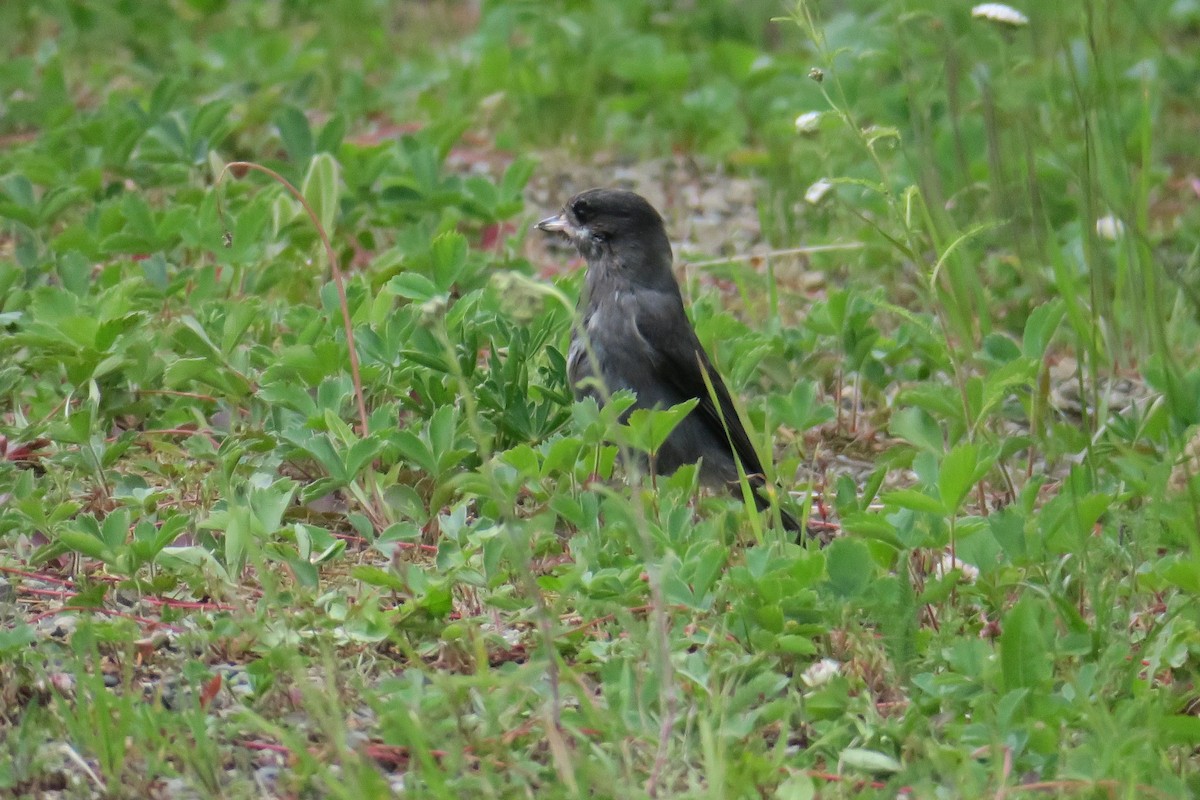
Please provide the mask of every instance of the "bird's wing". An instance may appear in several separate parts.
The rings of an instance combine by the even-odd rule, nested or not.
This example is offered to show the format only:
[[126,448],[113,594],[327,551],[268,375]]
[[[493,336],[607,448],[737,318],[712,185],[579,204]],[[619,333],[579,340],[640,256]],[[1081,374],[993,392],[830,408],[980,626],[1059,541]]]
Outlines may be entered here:
[[[723,380],[712,364],[686,316],[679,295],[665,292],[639,291],[634,321],[638,331],[651,350],[659,378],[674,387],[683,398],[699,398],[696,410],[721,438],[726,434],[747,475],[765,475],[761,461],[752,444]],[[705,372],[713,389],[711,394],[705,382]],[[663,336],[668,330],[676,335]],[[717,398],[717,404],[713,403],[712,394]]]

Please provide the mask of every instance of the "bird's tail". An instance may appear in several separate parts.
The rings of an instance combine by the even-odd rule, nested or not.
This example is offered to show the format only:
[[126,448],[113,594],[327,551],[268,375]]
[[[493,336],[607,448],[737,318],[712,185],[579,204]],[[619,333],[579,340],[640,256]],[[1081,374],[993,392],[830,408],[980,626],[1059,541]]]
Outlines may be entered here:
[[[802,543],[807,536],[807,532],[798,520],[786,510],[780,507],[779,511],[782,523],[785,529],[790,532],[797,534],[796,539],[798,543]],[[761,511],[769,509],[770,505],[770,501],[765,497],[760,488],[756,488],[754,495],[757,508]]]

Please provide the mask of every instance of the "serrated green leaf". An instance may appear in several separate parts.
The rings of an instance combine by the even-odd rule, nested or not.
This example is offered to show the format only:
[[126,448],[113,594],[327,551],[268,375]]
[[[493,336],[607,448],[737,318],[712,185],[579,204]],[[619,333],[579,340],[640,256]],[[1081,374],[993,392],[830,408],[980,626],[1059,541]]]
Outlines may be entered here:
[[59,531],[56,538],[70,549],[91,558],[97,559],[107,562],[112,560],[115,555],[113,551],[105,545],[101,539],[89,533],[69,529]]
[[638,409],[631,413],[628,419],[627,425],[632,445],[645,452],[655,453],[659,450],[670,434],[696,406],[699,402],[698,398],[692,398],[668,409]]

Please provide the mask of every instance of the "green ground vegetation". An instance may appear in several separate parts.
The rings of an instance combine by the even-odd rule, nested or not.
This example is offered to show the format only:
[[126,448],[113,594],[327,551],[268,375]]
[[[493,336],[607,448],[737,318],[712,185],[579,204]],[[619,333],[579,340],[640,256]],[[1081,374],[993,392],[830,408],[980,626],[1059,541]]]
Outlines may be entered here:
[[[1200,695],[1200,262],[1200,4],[1193,0],[1103,0],[1023,5],[1024,25],[987,18],[957,0],[484,1],[277,0],[273,2],[29,0],[0,4],[0,794],[80,797],[986,797],[1175,798],[1200,796]],[[831,542],[797,545],[733,497],[697,495],[693,469],[656,482],[619,480],[614,441],[651,451],[672,422],[670,411],[618,425],[616,407],[570,402],[563,356],[581,275],[527,232],[547,183],[546,164],[633,165],[670,157],[719,180],[751,182],[760,253],[683,252],[692,314],[795,509]],[[842,249],[762,255],[835,243]]]

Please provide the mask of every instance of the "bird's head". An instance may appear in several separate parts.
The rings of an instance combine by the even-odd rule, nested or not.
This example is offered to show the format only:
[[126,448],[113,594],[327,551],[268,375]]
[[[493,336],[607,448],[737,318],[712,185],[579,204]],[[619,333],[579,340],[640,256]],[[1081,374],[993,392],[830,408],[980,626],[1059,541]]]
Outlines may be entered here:
[[567,202],[561,213],[538,222],[536,228],[548,232],[559,232],[571,241],[588,262],[589,270],[619,270],[635,283],[658,285],[675,281],[671,269],[672,255],[663,220],[651,204],[638,194],[623,190],[599,188],[588,190],[576,195]]

